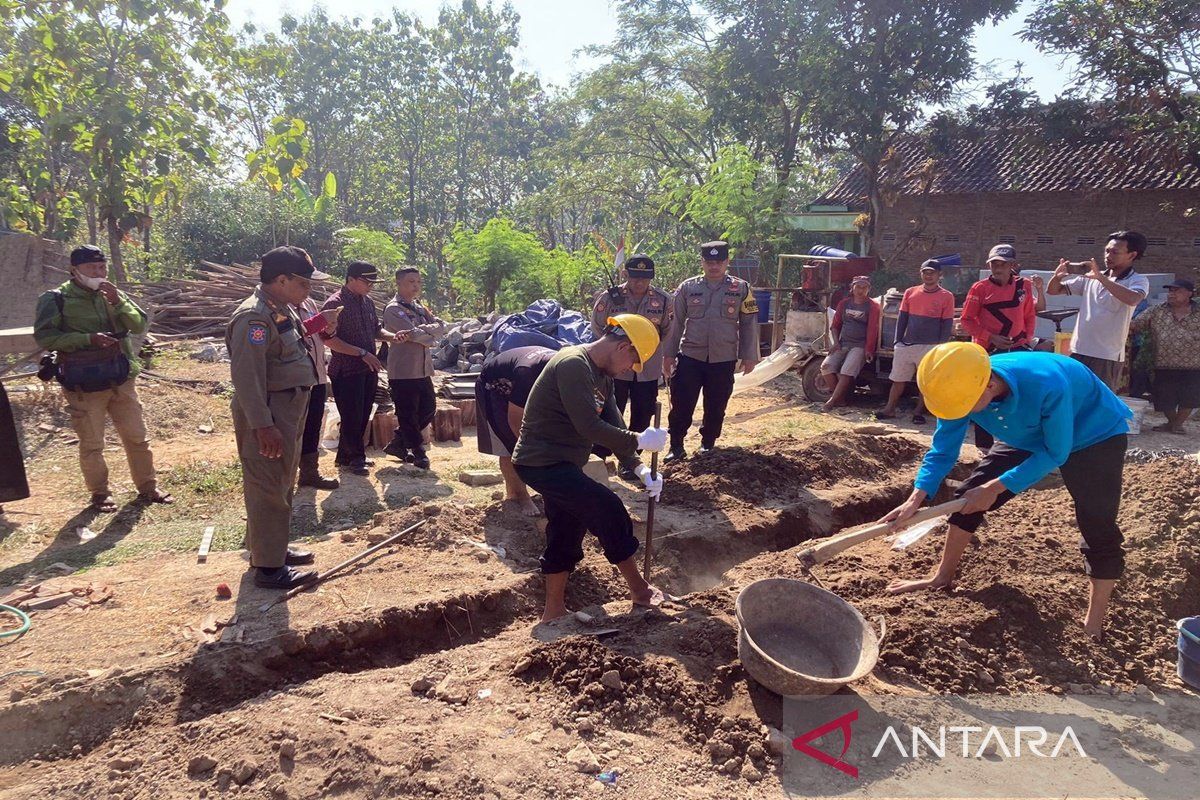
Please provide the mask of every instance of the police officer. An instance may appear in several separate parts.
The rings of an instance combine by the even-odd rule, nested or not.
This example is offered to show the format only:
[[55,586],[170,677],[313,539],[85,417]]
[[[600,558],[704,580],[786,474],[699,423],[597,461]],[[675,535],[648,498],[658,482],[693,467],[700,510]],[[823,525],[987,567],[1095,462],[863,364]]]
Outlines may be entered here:
[[[627,280],[619,286],[599,292],[595,298],[591,324],[597,339],[606,331],[608,319],[619,314],[634,313],[647,319],[657,328],[661,341],[667,339],[673,323],[672,300],[670,293],[652,285],[655,266],[653,260],[646,255],[638,254],[626,260],[624,267]],[[614,396],[618,407],[623,417],[627,403],[630,407],[630,430],[640,431],[648,428],[652,420],[663,363],[663,350],[660,346],[652,358],[642,365],[641,373],[628,371],[614,378]],[[634,480],[633,472],[622,469],[621,477],[626,480]]]
[[669,417],[670,450],[663,463],[686,459],[683,444],[702,388],[704,393],[704,412],[700,429],[702,453],[712,450],[721,431],[726,408],[733,389],[736,368],[739,358],[743,374],[753,370],[759,359],[758,311],[749,283],[728,274],[729,255],[728,244],[721,240],[700,245],[704,273],[685,280],[676,290],[673,306],[674,323],[669,339],[663,344],[664,370],[671,381],[671,409]]
[[302,435],[312,386],[316,384],[316,371],[312,357],[304,344],[302,324],[293,306],[301,304],[309,296],[311,281],[329,277],[315,270],[309,253],[295,246],[277,247],[261,256],[260,285],[235,311],[225,331],[235,394],[231,405],[237,444],[242,467],[247,523],[246,543],[257,586],[287,590],[315,578],[315,571],[295,571],[294,566],[314,563],[314,554],[288,547],[293,493],[298,471]]

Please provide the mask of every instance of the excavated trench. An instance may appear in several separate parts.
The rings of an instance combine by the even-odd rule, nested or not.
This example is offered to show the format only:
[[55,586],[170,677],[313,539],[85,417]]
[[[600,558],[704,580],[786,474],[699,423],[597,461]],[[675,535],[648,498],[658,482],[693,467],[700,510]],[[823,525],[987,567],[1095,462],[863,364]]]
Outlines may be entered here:
[[[534,618],[540,604],[541,580],[537,574],[513,575],[502,588],[461,592],[455,596],[333,621],[304,630],[290,630],[268,640],[242,644],[223,643],[198,650],[190,659],[95,680],[45,681],[23,701],[0,708],[0,764],[13,765],[34,758],[50,760],[83,756],[123,730],[181,725],[218,714],[270,692],[291,688],[331,673],[353,673],[399,666],[417,658],[493,638],[520,620]],[[736,463],[693,463],[667,475],[667,509],[686,512],[719,509],[725,517],[697,527],[664,534],[655,544],[655,581],[675,595],[708,594],[700,601],[711,604],[726,572],[742,563],[877,518],[904,498],[911,484],[907,474],[921,453],[920,444],[906,438],[849,436],[837,444],[785,445],[749,453],[729,451],[723,457]],[[514,565],[528,564],[541,544],[526,531],[501,542],[482,529],[489,510],[481,510],[478,537],[506,547]],[[607,575],[591,590],[599,601],[617,599],[625,593],[614,575]],[[736,672],[725,660],[716,689],[734,679]],[[713,474],[740,476],[733,484],[699,478]],[[721,630],[716,649],[727,649],[728,632]],[[397,528],[406,521],[399,515],[392,523]],[[457,509],[457,525],[468,510]],[[682,651],[695,645],[683,641]]]

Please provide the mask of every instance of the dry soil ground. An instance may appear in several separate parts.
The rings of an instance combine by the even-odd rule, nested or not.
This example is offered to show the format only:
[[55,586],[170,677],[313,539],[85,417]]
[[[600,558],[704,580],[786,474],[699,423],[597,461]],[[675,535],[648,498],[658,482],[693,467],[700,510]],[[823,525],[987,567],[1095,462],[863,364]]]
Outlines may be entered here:
[[[793,553],[805,541],[879,516],[905,495],[929,435],[912,429],[863,433],[868,401],[839,416],[813,413],[790,376],[734,399],[723,449],[669,470],[656,521],[656,579],[678,597],[661,610],[632,612],[613,570],[593,546],[571,581],[567,600],[594,618],[557,631],[536,627],[541,582],[536,570],[543,525],[502,507],[490,487],[472,490],[455,480],[461,467],[486,465],[471,439],[434,448],[432,474],[381,459],[368,478],[348,480],[335,492],[300,493],[294,527],[326,566],[421,520],[424,525],[353,573],[264,612],[269,595],[246,581],[240,489],[219,365],[198,365],[181,353],[154,364],[156,375],[207,382],[184,385],[147,375],[142,384],[161,474],[180,502],[170,508],[126,506],[109,519],[77,512],[83,495],[60,407],[53,394],[18,396],[35,499],[5,506],[0,524],[0,595],[39,580],[92,589],[101,602],[35,612],[31,632],[0,645],[0,797],[335,797],[558,798],[616,791],[632,796],[678,798],[777,797],[785,791],[767,727],[781,725],[781,700],[746,677],[738,660],[734,600],[741,587],[763,576],[803,577]],[[1129,464],[1122,513],[1130,563],[1103,646],[1079,635],[1083,578],[1068,497],[1052,479],[1009,504],[980,531],[954,592],[891,599],[880,592],[889,579],[927,571],[939,552],[936,533],[900,554],[878,540],[817,568],[817,578],[870,616],[886,615],[889,631],[877,670],[853,689],[862,694],[983,693],[991,695],[1183,691],[1174,675],[1174,618],[1196,613],[1200,590],[1200,436],[1145,435],[1132,439],[1139,449],[1183,448],[1192,455]],[[217,529],[213,555],[199,565],[194,551],[206,525]],[[640,524],[646,513],[643,495],[613,480]],[[608,768],[621,771],[614,789],[593,776]],[[119,449],[113,449],[113,473],[127,481]],[[234,598],[219,601],[214,588],[224,581]]]

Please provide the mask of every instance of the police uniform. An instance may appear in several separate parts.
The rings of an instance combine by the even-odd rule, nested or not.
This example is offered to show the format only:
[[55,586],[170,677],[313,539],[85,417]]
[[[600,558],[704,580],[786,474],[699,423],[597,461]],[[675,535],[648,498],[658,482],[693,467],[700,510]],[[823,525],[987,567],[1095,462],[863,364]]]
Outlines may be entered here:
[[[671,411],[669,417],[670,449],[675,459],[682,456],[683,441],[689,428],[701,390],[705,393],[703,419],[700,429],[702,448],[712,448],[721,432],[726,408],[733,389],[737,360],[758,361],[759,354],[758,310],[748,283],[727,273],[715,286],[702,274],[683,281],[675,292],[673,307],[675,322],[670,336],[664,344],[664,352],[677,355],[671,382]],[[728,259],[728,245],[724,242],[711,242],[701,246],[701,255],[707,261],[722,261]]]
[[[247,521],[246,546],[250,553],[252,566],[270,570],[286,565],[293,493],[298,471],[302,435],[309,404],[309,394],[317,379],[314,362],[304,342],[301,320],[292,306],[271,300],[261,285],[235,311],[226,329],[226,342],[231,362],[231,375],[235,393],[231,405],[236,440],[242,467]],[[255,429],[274,426],[283,435],[282,457],[269,459],[261,454]],[[264,255],[264,276],[268,258]]]
[[[600,291],[595,298],[591,322],[593,331],[597,337],[606,329],[608,317],[623,313],[632,313],[647,318],[658,330],[661,341],[666,342],[673,326],[672,297],[666,291],[651,285],[640,299],[634,299],[625,282],[613,290]],[[662,371],[664,349],[661,345],[652,358],[644,363],[640,374],[629,370],[614,379],[614,396],[618,407],[623,417],[627,403],[631,406],[629,430],[640,432],[651,425]],[[646,256],[636,255],[624,262],[628,278],[654,278],[654,262]]]

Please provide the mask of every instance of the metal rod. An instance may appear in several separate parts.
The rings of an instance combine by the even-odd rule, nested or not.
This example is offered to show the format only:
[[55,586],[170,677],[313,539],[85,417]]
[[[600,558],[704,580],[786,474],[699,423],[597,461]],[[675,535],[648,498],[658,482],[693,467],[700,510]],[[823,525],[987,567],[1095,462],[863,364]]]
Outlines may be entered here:
[[294,588],[271,602],[260,607],[260,611],[265,612],[277,604],[292,598],[303,591],[313,588],[331,578],[337,573],[385,547],[406,534],[425,524],[429,520],[423,519],[411,526],[391,536],[331,568],[323,573],[318,573],[315,579]]
[[[643,571],[643,578],[649,583],[652,559],[653,532],[656,502],[655,496],[651,496],[648,501],[648,506],[646,522],[646,535]],[[653,481],[659,476],[657,470],[659,453],[655,451],[651,457],[650,475]],[[654,427],[660,428],[662,404],[658,401],[655,408]]]

